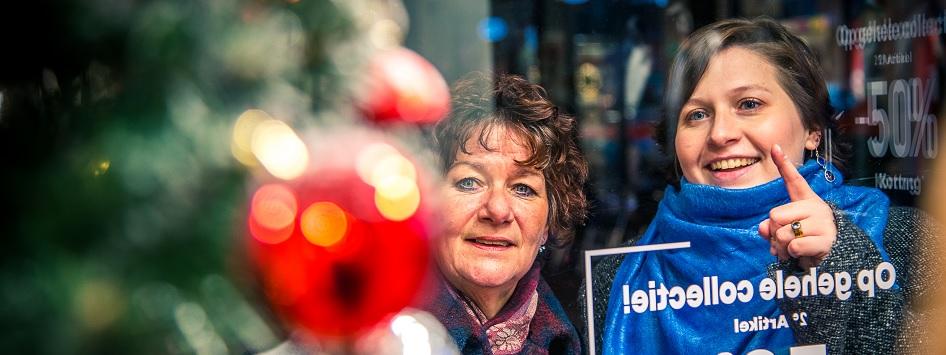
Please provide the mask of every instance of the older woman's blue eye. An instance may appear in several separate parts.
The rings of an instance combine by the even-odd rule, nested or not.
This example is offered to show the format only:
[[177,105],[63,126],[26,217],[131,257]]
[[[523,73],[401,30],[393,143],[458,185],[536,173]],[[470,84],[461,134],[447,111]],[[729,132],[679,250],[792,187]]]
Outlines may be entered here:
[[463,191],[471,191],[476,188],[477,182],[475,179],[471,178],[464,178],[460,180],[454,185],[460,190]]
[[513,187],[513,191],[517,194],[521,196],[524,196],[529,197],[537,195],[537,193],[535,190],[528,186],[523,184],[518,184]]

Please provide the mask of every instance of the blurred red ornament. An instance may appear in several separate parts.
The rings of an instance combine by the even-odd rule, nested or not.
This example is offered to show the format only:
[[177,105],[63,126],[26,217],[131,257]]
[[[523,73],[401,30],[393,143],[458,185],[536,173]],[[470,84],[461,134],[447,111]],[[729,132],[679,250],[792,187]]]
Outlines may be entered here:
[[335,133],[318,140],[316,147],[310,147],[315,166],[298,178],[287,182],[263,184],[254,193],[248,216],[250,255],[258,270],[266,296],[276,311],[290,326],[308,331],[317,337],[342,338],[355,337],[390,317],[414,301],[428,270],[429,246],[432,219],[428,194],[423,194],[424,176],[418,173],[415,164],[395,148],[377,139]]
[[434,66],[420,55],[406,48],[398,48],[381,52],[370,61],[365,96],[361,106],[369,118],[377,122],[394,122],[398,121],[425,124],[432,124],[443,118],[450,110],[450,93],[444,78]]

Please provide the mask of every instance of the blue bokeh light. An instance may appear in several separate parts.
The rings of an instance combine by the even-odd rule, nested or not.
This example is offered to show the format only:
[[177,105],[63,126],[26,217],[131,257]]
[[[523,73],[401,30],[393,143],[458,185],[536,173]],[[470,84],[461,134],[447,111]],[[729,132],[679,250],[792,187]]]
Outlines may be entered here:
[[499,17],[493,16],[482,19],[478,24],[477,31],[481,38],[489,42],[496,42],[505,38],[508,33],[508,27],[506,21]]

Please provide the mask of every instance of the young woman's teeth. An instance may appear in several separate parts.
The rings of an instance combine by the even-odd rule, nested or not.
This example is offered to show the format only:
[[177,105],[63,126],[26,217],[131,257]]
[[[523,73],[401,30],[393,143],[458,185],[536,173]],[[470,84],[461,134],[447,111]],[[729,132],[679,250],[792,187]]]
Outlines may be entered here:
[[711,163],[710,168],[713,170],[718,170],[731,169],[746,166],[755,163],[758,159],[750,158],[737,158],[735,159],[727,159]]

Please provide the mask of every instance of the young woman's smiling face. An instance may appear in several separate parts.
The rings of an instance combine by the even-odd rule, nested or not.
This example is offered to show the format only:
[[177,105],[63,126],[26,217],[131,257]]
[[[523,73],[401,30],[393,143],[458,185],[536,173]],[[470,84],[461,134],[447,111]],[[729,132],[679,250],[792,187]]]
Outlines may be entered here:
[[794,103],[778,82],[775,68],[762,57],[745,48],[731,47],[718,52],[710,61],[701,79],[679,113],[675,142],[675,148],[684,177],[691,183],[713,185],[728,188],[746,188],[760,185],[781,177],[769,153],[774,144],[780,145],[792,162],[799,164],[803,161],[805,149],[817,149],[820,136],[819,132],[806,129]]

